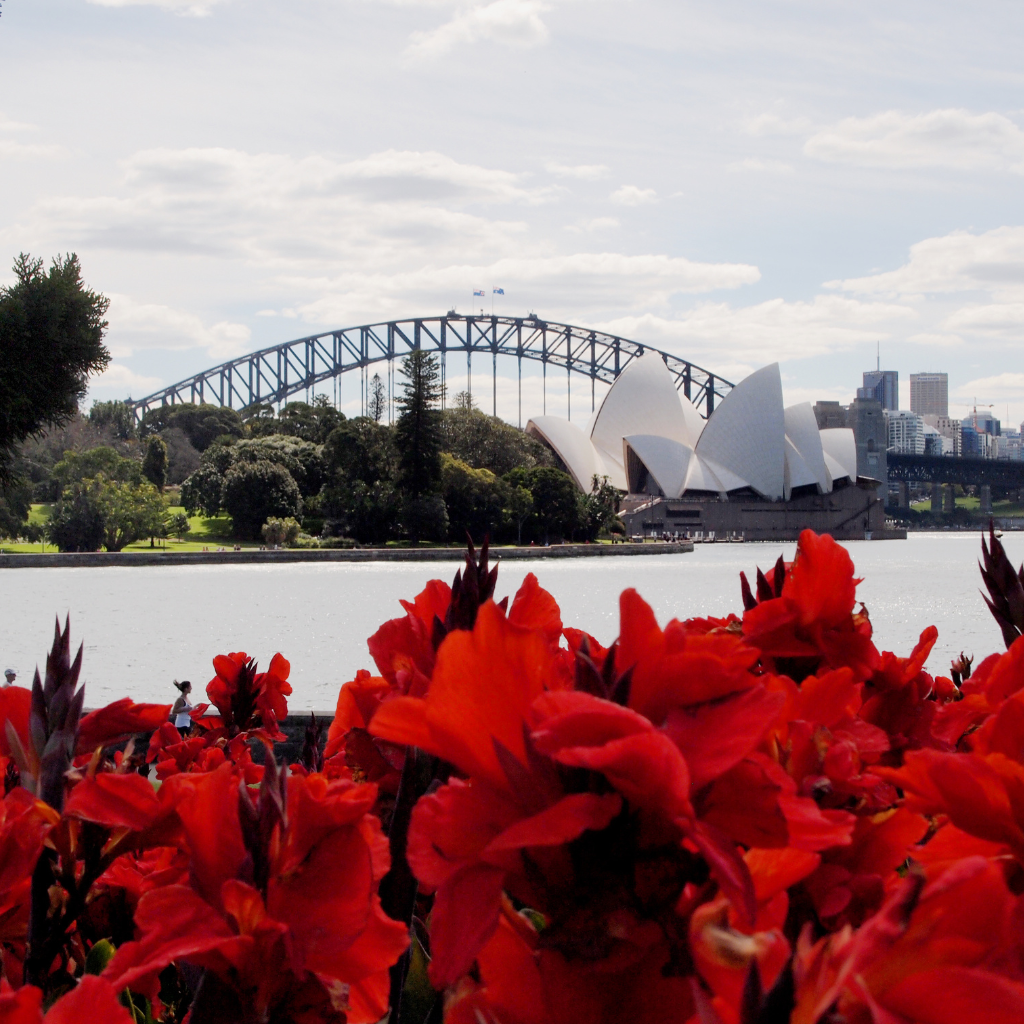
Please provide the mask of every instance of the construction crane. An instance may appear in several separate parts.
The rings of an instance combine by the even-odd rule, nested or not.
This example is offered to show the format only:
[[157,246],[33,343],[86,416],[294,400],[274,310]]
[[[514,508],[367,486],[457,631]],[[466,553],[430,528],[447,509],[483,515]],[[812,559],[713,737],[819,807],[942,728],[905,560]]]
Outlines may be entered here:
[[986,408],[991,409],[995,408],[994,404],[990,403],[978,403],[975,397],[973,404],[963,403],[951,403],[954,405],[964,407],[972,408],[972,426],[975,431],[977,431],[977,409],[980,404],[982,408]]

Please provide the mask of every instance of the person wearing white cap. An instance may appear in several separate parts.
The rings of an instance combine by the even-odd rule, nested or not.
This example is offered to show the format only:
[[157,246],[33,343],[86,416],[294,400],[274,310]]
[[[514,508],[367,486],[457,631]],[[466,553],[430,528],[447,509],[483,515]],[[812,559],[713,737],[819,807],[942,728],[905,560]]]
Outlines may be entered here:
[[5,685],[9,686],[15,682],[16,677],[16,673],[13,669],[9,668],[4,671],[5,681]]

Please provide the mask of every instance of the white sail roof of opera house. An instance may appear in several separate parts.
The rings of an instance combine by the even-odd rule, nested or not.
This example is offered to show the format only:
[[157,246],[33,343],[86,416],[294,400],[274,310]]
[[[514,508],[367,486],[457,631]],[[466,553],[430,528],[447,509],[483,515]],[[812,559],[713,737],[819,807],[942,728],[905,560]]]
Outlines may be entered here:
[[630,363],[617,377],[585,430],[560,417],[542,416],[529,420],[526,431],[542,440],[555,452],[579,488],[590,492],[594,478],[605,478],[620,490],[673,497],[715,495],[725,500],[730,493],[750,491],[768,500],[787,500],[796,489],[828,493],[839,480],[856,481],[856,447],[851,429],[819,430],[809,402],[784,407],[779,364],[764,366],[736,385],[705,423],[691,403],[677,392],[674,379],[658,352],[650,352]]

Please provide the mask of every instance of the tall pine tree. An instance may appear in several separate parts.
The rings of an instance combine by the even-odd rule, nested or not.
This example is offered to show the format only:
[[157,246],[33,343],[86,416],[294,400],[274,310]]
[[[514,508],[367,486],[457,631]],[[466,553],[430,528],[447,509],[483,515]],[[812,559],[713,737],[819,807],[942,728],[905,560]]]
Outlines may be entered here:
[[396,441],[400,456],[400,480],[403,487],[412,497],[435,492],[439,489],[441,468],[442,428],[440,411],[438,407],[443,395],[437,359],[431,355],[417,349],[402,361],[402,372],[407,381],[397,402],[400,412],[396,427]]

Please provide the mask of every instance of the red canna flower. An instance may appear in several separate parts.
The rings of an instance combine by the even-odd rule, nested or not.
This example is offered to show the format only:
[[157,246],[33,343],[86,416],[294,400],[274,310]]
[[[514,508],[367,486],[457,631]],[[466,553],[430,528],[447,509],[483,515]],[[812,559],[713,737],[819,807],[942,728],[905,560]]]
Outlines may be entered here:
[[854,613],[856,585],[861,581],[854,578],[852,561],[846,550],[827,535],[818,536],[808,529],[800,534],[796,557],[786,576],[780,597],[764,600],[744,612],[743,635],[747,642],[760,650],[764,667],[800,681],[823,665],[831,668],[850,667],[858,681],[868,678],[878,666],[878,653],[871,641],[871,627],[866,612]]
[[[622,597],[623,628],[618,644],[601,657],[601,671],[583,652],[590,640],[575,636],[580,671],[567,681],[559,653],[543,630],[520,628],[493,603],[480,607],[473,631],[449,635],[439,650],[426,697],[397,697],[381,704],[370,725],[372,735],[415,746],[449,760],[467,780],[455,779],[417,804],[409,835],[408,861],[426,890],[437,890],[431,918],[431,978],[439,986],[456,984],[499,928],[503,891],[546,916],[538,944],[540,961],[558,982],[545,988],[546,1006],[561,991],[552,1019],[585,1020],[604,992],[606,1009],[590,1019],[613,1019],[631,999],[674,1007],[690,1004],[688,921],[717,888],[749,925],[755,911],[751,877],[728,832],[750,810],[746,787],[728,796],[713,785],[744,765],[767,780],[761,788],[767,813],[783,824],[776,845],[804,842],[809,851],[848,841],[853,818],[840,812],[822,813],[780,768],[755,750],[786,701],[753,672],[759,655],[735,636],[690,634],[681,622],[660,630],[649,608],[633,591]],[[727,803],[737,809],[734,817],[711,820]]]
[[387,845],[376,820],[367,813],[375,798],[375,789],[317,775],[294,776],[285,783],[270,759],[255,806],[230,763],[206,775],[178,775],[172,781],[190,855],[190,886],[170,885],[146,891],[139,900],[136,921],[140,939],[122,946],[104,974],[118,990],[126,986],[151,997],[157,994],[160,971],[174,959],[205,968],[212,977],[206,997],[222,1021],[266,1019],[276,1013],[289,1017],[298,1005],[313,1003],[331,1018],[355,1024],[379,1020],[387,1012],[388,968],[408,945],[405,928],[383,916],[375,890],[388,865]]
[[125,1007],[119,1003],[116,992],[105,979],[87,974],[73,988],[51,1005],[44,1016],[42,1009],[43,992],[38,988],[28,984],[14,991],[5,979],[0,982],[0,1020],[5,1024],[90,1024],[101,1021],[105,1024],[132,1024],[133,1018]]
[[76,751],[80,755],[91,754],[96,748],[111,746],[139,733],[148,733],[158,729],[167,722],[172,705],[152,704],[137,704],[129,698],[123,698],[84,716],[80,721]]
[[909,1021],[919,1024],[1011,1024],[1024,1018],[1024,986],[1017,950],[1016,900],[1007,888],[1000,869],[978,857],[969,857],[929,883],[916,874],[906,878],[887,900],[885,906],[856,933],[848,928],[813,945],[806,935],[801,938],[794,966],[796,1001],[790,1024],[815,1024],[828,1013],[852,1024],[870,1024]]
[[[293,692],[288,679],[290,664],[281,654],[275,654],[266,673],[257,673],[255,661],[242,651],[214,658],[215,677],[207,684],[207,694],[219,713],[220,719],[202,723],[209,728],[223,728],[230,739],[243,731],[262,730],[271,741],[285,739],[277,724],[287,716],[287,696]],[[198,707],[192,716],[197,719],[203,712]]]

